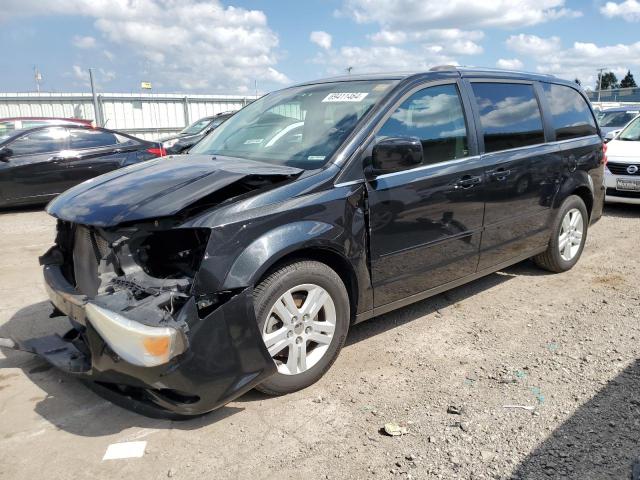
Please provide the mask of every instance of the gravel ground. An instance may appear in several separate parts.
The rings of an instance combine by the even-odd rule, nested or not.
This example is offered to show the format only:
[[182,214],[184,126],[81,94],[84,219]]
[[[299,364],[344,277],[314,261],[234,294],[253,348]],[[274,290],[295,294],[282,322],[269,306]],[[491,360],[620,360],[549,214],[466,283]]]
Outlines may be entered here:
[[[0,352],[0,479],[151,478],[286,478],[501,479],[514,478],[629,479],[640,450],[640,207],[612,206],[592,229],[585,252],[578,266],[566,274],[550,275],[525,262],[462,287],[352,328],[345,348],[328,374],[314,386],[290,396],[271,398],[252,392],[210,415],[183,422],[152,420],[124,410],[94,395],[74,379],[21,352]],[[0,214],[0,335],[26,336],[47,331],[52,323],[36,259],[52,242],[54,222],[39,210]],[[101,460],[109,443],[146,440],[144,457],[122,460]],[[380,432],[387,422],[406,428],[406,434],[392,437]],[[55,328],[63,329],[60,319],[55,319]]]

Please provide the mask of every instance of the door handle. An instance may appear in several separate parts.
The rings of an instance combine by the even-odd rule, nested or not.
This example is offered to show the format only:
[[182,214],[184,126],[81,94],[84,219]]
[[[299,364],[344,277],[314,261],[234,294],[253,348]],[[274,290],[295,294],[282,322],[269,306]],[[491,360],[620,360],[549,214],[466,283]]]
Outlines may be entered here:
[[463,177],[455,183],[454,188],[457,189],[466,189],[474,187],[482,182],[482,177],[478,176],[467,176],[469,175]]
[[499,181],[502,181],[506,179],[511,173],[511,171],[506,169],[500,168],[490,174],[492,178],[494,178]]

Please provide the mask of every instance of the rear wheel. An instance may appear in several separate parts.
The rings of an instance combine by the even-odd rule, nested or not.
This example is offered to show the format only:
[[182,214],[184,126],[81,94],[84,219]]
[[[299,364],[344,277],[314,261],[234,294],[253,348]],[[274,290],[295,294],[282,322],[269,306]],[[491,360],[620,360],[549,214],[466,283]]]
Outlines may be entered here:
[[254,289],[254,304],[259,328],[266,346],[278,369],[277,373],[256,387],[259,391],[276,395],[294,392],[315,383],[332,365],[344,343],[348,331],[350,310],[348,295],[344,284],[336,272],[326,265],[315,261],[299,261],[284,266],[274,271]]
[[547,270],[558,273],[571,269],[578,261],[581,255],[586,241],[588,228],[588,213],[584,202],[579,196],[573,195],[565,200],[559,209],[552,228],[552,234],[547,251],[533,258],[537,265]]

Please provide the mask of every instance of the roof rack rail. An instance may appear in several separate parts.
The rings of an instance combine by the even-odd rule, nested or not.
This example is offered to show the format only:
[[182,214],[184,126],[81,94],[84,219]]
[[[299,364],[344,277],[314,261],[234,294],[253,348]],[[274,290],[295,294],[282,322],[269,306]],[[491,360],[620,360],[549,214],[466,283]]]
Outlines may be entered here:
[[457,70],[458,66],[454,65],[440,65],[429,68],[429,71],[446,71]]

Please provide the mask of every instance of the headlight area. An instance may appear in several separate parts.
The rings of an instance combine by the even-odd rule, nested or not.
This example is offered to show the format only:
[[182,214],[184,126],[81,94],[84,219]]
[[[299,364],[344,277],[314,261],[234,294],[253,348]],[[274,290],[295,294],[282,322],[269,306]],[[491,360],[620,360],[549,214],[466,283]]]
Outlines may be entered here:
[[72,245],[73,281],[76,290],[88,297],[85,312],[86,319],[100,336],[108,348],[105,353],[137,366],[150,367],[166,364],[173,358],[186,351],[189,343],[188,337],[190,316],[181,311],[192,296],[193,280],[203,258],[210,233],[209,229],[173,229],[157,230],[154,224],[114,230],[102,229],[75,225]]
[[170,327],[156,327],[148,326],[127,318],[122,315],[89,302],[86,307],[86,315],[91,324],[115,353],[124,360],[134,365],[146,367],[158,366],[167,363],[172,358],[184,352],[186,348],[186,340],[182,332],[178,329]]

